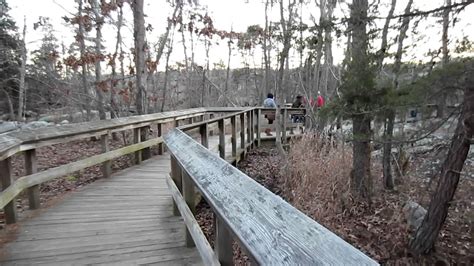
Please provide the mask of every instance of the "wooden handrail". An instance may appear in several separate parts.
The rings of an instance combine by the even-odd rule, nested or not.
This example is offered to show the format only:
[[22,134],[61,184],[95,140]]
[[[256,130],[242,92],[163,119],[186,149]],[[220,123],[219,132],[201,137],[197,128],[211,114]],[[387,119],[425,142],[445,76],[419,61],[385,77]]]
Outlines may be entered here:
[[11,132],[0,135],[0,161],[18,152],[45,146],[72,141],[73,140],[86,138],[129,129],[144,127],[154,123],[163,123],[190,118],[213,112],[233,112],[240,111],[244,108],[237,109],[224,107],[220,108],[198,108],[144,115],[97,121],[70,124],[52,127],[41,128],[27,131],[15,132]]
[[[102,171],[104,178],[111,175],[111,160],[130,153],[136,153],[136,163],[141,163],[143,150],[162,143],[162,124],[174,121],[187,120],[192,123],[194,117],[203,117],[209,113],[225,113],[239,111],[243,108],[196,108],[191,109],[115,119],[65,125],[18,132],[11,132],[0,135],[0,179],[2,190],[0,194],[0,208],[4,208],[6,224],[16,223],[16,209],[14,200],[23,190],[28,189],[28,196],[31,209],[39,208],[40,203],[39,184],[102,163]],[[100,135],[100,143],[103,153],[43,171],[37,173],[36,148],[86,138]],[[111,151],[108,144],[109,133],[132,129],[134,133],[134,144]],[[13,181],[11,162],[11,156],[21,151],[25,151],[25,161],[26,175]],[[140,136],[146,136],[147,128],[154,124],[158,124],[158,138],[147,140]],[[162,144],[158,150],[163,153]]]
[[219,260],[223,264],[228,265],[232,257],[231,236],[243,247],[254,262],[264,265],[317,265],[321,264],[344,265],[377,265],[377,263],[355,248],[253,180],[229,164],[222,158],[207,149],[179,129],[175,129],[165,136],[165,142],[175,162],[182,169],[177,173],[186,173],[186,177],[182,176],[182,190],[185,201],[194,208],[194,195],[184,191],[194,191],[184,181],[189,179],[210,206],[217,217],[217,226],[215,246]]

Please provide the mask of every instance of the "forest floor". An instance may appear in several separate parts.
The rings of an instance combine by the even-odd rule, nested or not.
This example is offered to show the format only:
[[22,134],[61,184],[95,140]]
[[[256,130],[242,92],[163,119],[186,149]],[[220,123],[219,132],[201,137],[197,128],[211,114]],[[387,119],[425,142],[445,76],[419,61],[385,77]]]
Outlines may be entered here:
[[[352,206],[331,216],[321,215],[321,207],[338,209],[338,206],[321,205],[319,199],[309,200],[303,196],[293,195],[289,196],[292,192],[286,187],[280,159],[275,148],[266,147],[251,151],[248,155],[247,159],[241,162],[238,167],[249,176],[276,194],[282,197],[327,228],[371,257],[385,265],[474,265],[474,257],[472,252],[473,230],[473,212],[474,196],[472,192],[474,188],[474,180],[470,174],[464,174],[459,184],[445,224],[436,243],[436,251],[430,255],[418,257],[413,257],[407,249],[409,237],[412,232],[407,224],[402,208],[407,199],[417,202],[427,209],[431,195],[436,187],[437,181],[432,179],[433,167],[434,163],[443,161],[447,149],[439,148],[431,149],[422,153],[414,153],[410,154],[409,168],[404,177],[399,181],[395,191],[383,190],[381,170],[377,166],[379,159],[374,158],[374,193],[370,207],[364,204]],[[212,213],[205,202],[198,206],[198,220],[209,240],[213,240]],[[474,173],[474,153],[472,151],[462,173]],[[234,259],[237,264],[244,265],[247,259],[235,245],[234,250]]]

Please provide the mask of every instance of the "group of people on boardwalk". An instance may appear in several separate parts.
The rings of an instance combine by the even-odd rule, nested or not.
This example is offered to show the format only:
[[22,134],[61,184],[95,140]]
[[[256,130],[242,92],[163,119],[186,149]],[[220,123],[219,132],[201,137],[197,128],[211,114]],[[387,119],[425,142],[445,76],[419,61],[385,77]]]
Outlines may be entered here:
[[[309,101],[311,108],[315,108],[319,109],[323,107],[325,103],[325,101],[323,97],[318,90],[318,95],[315,101],[312,98],[308,101],[304,96],[298,95],[290,107],[294,108],[305,108]],[[277,108],[277,105],[275,101],[273,93],[268,93],[267,97],[263,103],[263,107],[268,108]],[[304,116],[298,115],[292,115],[292,119],[294,123],[300,123],[304,122]],[[275,119],[275,114],[266,114],[265,117],[268,121],[268,124],[272,124]],[[272,136],[270,128],[266,128],[265,132],[268,136]]]

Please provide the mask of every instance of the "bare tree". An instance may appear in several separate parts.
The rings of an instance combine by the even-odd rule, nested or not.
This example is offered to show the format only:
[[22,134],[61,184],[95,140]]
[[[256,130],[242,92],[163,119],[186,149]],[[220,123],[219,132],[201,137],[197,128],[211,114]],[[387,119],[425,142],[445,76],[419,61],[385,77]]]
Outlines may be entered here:
[[466,68],[465,75],[465,84],[463,105],[456,129],[455,133],[452,139],[450,148],[441,169],[441,175],[435,193],[434,193],[427,212],[420,226],[417,230],[414,237],[410,242],[410,248],[416,254],[425,254],[430,252],[433,248],[436,240],[448,214],[448,210],[456,190],[464,164],[469,152],[469,150],[473,143],[474,129],[474,79],[472,76],[474,69],[472,65]]
[[79,0],[78,13],[78,34],[75,39],[79,42],[80,51],[81,71],[82,69],[81,78],[83,93],[83,97],[82,101],[83,107],[86,111],[88,121],[91,117],[91,108],[89,102],[89,91],[88,84],[87,80],[88,68],[86,57],[85,33],[84,25],[85,17],[83,14],[83,0]]
[[100,8],[98,0],[93,0],[91,3],[94,16],[96,33],[95,42],[95,87],[96,93],[98,97],[97,104],[97,108],[99,112],[99,117],[102,121],[106,119],[106,115],[104,105],[104,99],[102,87],[102,76],[101,61],[102,53],[101,49],[102,45],[102,26],[104,22],[104,18],[100,14]]
[[21,47],[20,46],[21,51],[21,55],[20,76],[19,92],[18,101],[19,99],[17,119],[19,121],[23,120],[23,113],[25,100],[26,84],[25,86],[26,64],[27,56],[26,43],[25,38],[26,40],[26,31],[27,27],[26,22],[26,16],[24,19],[24,24],[22,36]]
[[144,8],[144,0],[134,0],[132,5],[134,20],[134,44],[136,76],[136,86],[137,90],[136,99],[136,105],[137,113],[141,115],[146,113],[146,90],[145,85],[146,75],[145,56],[146,52],[145,33]]
[[355,196],[362,200],[369,201],[372,193],[371,158],[371,152],[370,141],[372,133],[371,130],[371,121],[370,106],[367,105],[367,100],[374,91],[374,87],[373,74],[370,68],[370,59],[368,53],[368,35],[366,31],[366,27],[368,23],[368,15],[367,17],[368,4],[368,0],[354,0],[351,6],[351,14],[349,22],[349,27],[352,32],[351,51],[351,60],[348,66],[348,71],[345,83],[344,96],[351,109],[351,113],[353,125],[353,167],[351,175],[351,188]]
[[[442,35],[441,42],[442,40],[442,64],[445,65],[449,62],[449,55],[448,44],[449,40],[448,35],[449,25],[450,13],[451,9],[447,8],[443,10],[443,14],[442,19],[443,20]],[[437,97],[438,100],[437,105],[437,116],[441,118],[445,116],[446,103],[447,93],[444,91],[442,91],[440,97]],[[445,0],[445,7],[447,7],[451,6],[451,0]]]

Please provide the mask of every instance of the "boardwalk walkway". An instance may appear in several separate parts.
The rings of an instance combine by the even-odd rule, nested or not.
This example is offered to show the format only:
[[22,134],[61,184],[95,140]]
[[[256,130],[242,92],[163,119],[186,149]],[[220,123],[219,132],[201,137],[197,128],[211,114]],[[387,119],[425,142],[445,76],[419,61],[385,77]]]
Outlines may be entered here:
[[[185,226],[181,217],[172,216],[172,198],[166,184],[165,177],[170,173],[170,161],[169,154],[154,157],[137,165],[116,173],[110,179],[102,179],[72,193],[55,206],[45,210],[35,217],[21,222],[16,239],[5,246],[1,252],[0,265],[78,265],[91,264],[128,265],[147,264],[170,265],[201,265],[201,259],[196,249],[185,247]],[[218,154],[219,136],[210,136],[209,141],[210,150]],[[231,136],[226,134],[226,159],[231,157]],[[237,145],[240,146],[240,138]]]
[[183,224],[181,217],[173,217],[171,197],[165,182],[165,178],[170,169],[169,155],[154,157],[138,165],[117,173],[107,180],[100,180],[80,190],[74,192],[57,205],[45,211],[36,217],[21,223],[17,239],[5,247],[4,256],[0,261],[0,265],[30,265],[34,264],[57,265],[109,264],[114,265],[158,264],[167,265],[200,265],[200,258],[196,249],[185,248]]

